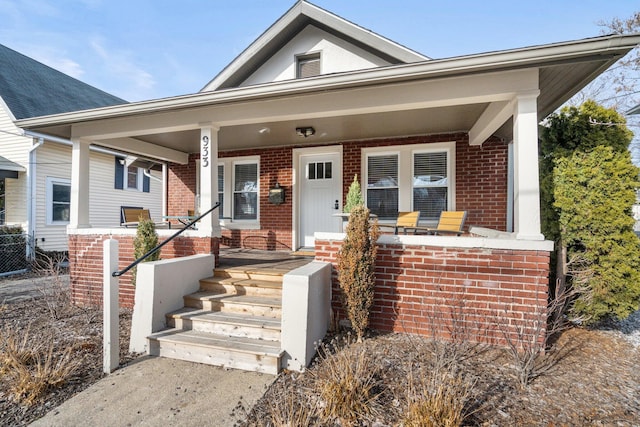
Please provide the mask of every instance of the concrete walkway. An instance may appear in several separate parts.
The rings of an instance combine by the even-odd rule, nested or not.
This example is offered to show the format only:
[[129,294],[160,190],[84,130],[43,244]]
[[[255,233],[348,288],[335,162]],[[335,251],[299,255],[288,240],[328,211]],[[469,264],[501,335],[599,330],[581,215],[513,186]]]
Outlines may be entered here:
[[170,359],[146,356],[102,379],[35,422],[30,426],[58,426],[63,427],[84,426],[232,426],[238,420],[244,419],[245,412],[235,409],[240,401],[247,412],[262,395],[276,377],[270,375],[234,370],[226,370],[222,368]]

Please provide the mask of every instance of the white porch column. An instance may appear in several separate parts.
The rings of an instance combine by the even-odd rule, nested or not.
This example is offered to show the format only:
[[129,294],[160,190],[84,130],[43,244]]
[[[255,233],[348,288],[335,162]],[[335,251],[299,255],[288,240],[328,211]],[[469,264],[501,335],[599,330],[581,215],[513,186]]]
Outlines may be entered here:
[[540,198],[538,156],[538,132],[537,99],[539,91],[517,96],[514,109],[514,230],[518,239],[527,240],[544,240],[541,230],[540,219]]
[[70,208],[70,219],[69,228],[86,228],[91,227],[89,215],[89,188],[90,184],[89,182],[90,144],[84,140],[73,139],[72,156],[71,181]]
[[[218,147],[218,133],[219,129],[210,124],[201,124],[200,149],[200,213],[204,213],[214,205],[218,200],[218,175],[217,171]],[[219,222],[219,209],[216,209],[209,215],[202,219],[198,225],[198,230],[204,235],[214,237],[221,237],[221,232]]]

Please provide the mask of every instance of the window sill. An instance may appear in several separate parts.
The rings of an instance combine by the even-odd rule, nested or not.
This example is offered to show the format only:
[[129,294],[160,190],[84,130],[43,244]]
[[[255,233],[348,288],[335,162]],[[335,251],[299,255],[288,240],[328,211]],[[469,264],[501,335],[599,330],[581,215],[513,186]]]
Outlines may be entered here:
[[238,222],[224,221],[220,221],[220,226],[225,229],[232,230],[259,230],[261,227],[259,222]]

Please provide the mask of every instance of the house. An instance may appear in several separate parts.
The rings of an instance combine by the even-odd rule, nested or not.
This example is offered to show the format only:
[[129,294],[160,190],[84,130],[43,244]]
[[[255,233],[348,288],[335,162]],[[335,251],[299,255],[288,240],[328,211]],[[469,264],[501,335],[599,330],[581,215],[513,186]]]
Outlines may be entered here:
[[[160,292],[162,277],[173,277],[168,293],[198,285],[192,266],[203,253],[218,256],[220,246],[264,249],[269,251],[307,249],[315,253],[316,266],[333,264],[343,239],[340,215],[349,185],[358,174],[367,204],[382,222],[393,223],[399,211],[420,210],[422,225],[434,224],[442,210],[465,210],[473,230],[492,229],[494,233],[469,233],[461,237],[386,235],[380,236],[376,273],[376,294],[370,322],[375,329],[453,336],[452,328],[463,327],[470,340],[499,341],[499,331],[490,325],[501,324],[509,334],[536,340],[544,334],[550,255],[554,245],[541,234],[538,165],[538,123],[638,44],[639,35],[615,35],[443,59],[431,59],[305,1],[299,1],[199,92],[176,97],[19,120],[18,125],[30,131],[72,140],[74,149],[69,233],[72,286],[76,303],[94,303],[102,300],[102,273],[96,260],[102,260],[102,242],[112,236],[120,242],[120,268],[131,262],[131,233],[116,226],[97,228],[91,222],[93,188],[86,181],[90,147],[119,150],[168,164],[166,209],[169,215],[183,215],[191,209],[206,212],[220,200],[221,208],[201,218],[196,229],[189,229],[163,248],[151,293],[169,311],[175,309]],[[328,284],[330,277],[294,297],[287,297],[285,276],[282,314],[303,310],[300,321],[283,321],[283,352],[291,354],[286,328],[324,323],[324,306],[310,296]],[[133,306],[134,292],[125,275],[120,284],[120,303]],[[339,315],[340,297],[334,274],[332,307]],[[295,274],[297,286],[316,274],[308,269]],[[151,329],[164,324],[163,313]],[[159,230],[160,236],[169,236],[170,230]]]
[[[46,251],[66,251],[68,247],[66,230],[70,219],[70,209],[72,143],[68,139],[27,131],[16,125],[15,121],[37,116],[48,116],[72,111],[126,104],[126,101],[88,85],[0,44],[0,225],[19,225],[25,230],[34,246]],[[112,225],[119,222],[121,205],[146,207],[159,219],[162,214],[162,176],[154,169],[152,179],[145,173],[148,168],[161,169],[161,163],[145,163],[121,151],[96,147],[91,148],[87,180],[93,190],[89,217],[94,226]]]

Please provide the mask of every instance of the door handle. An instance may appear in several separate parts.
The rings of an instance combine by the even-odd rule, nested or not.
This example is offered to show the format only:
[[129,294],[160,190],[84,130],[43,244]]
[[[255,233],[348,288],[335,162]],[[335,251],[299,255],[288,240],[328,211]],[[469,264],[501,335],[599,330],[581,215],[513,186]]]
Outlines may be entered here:
[[337,210],[339,209],[339,200],[335,200],[334,209]]

